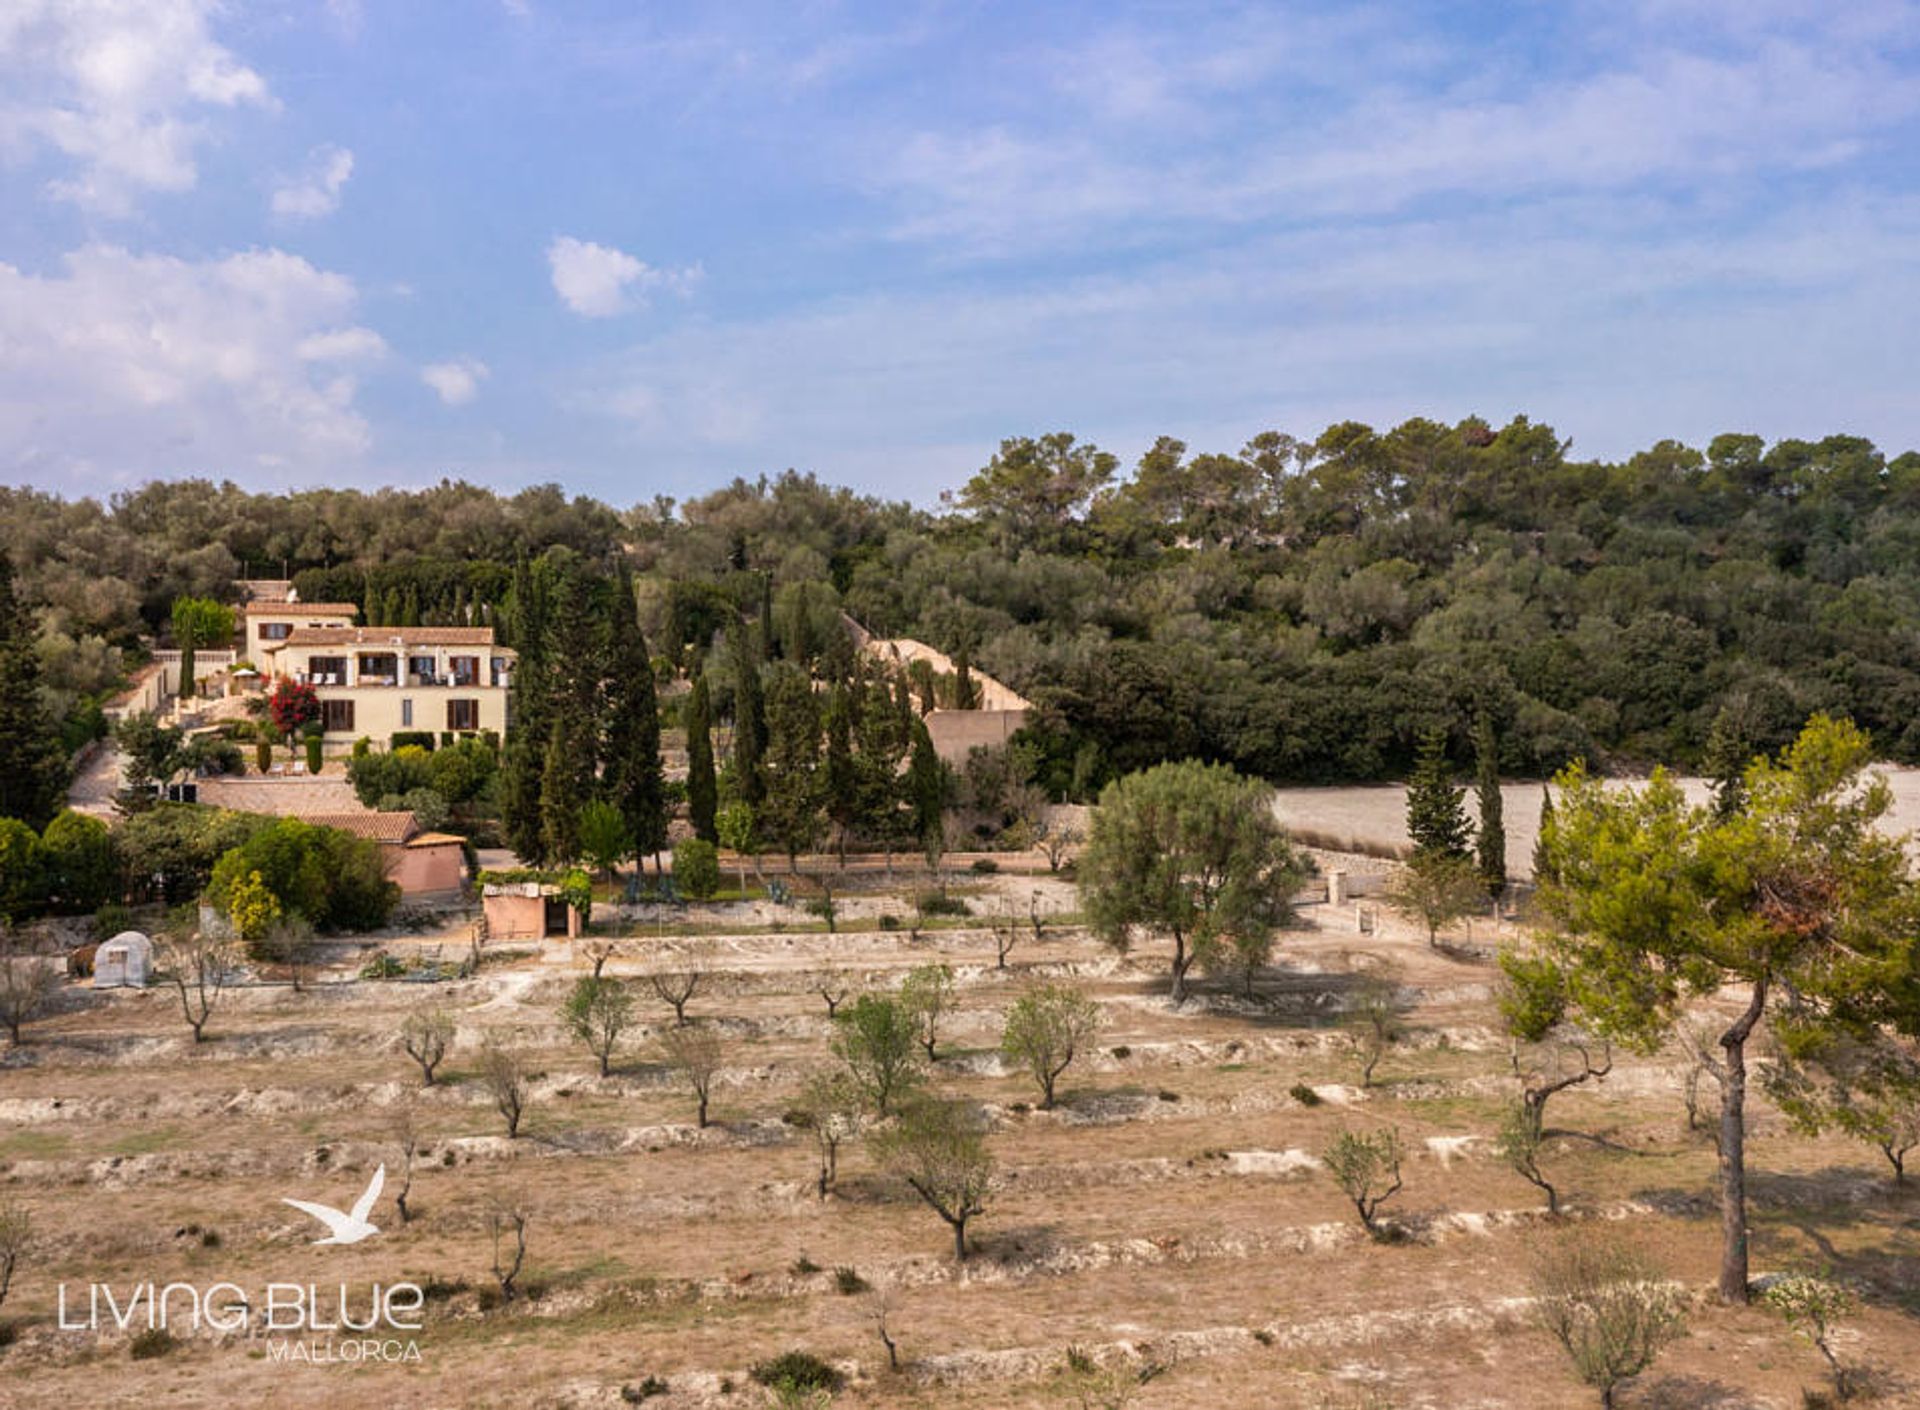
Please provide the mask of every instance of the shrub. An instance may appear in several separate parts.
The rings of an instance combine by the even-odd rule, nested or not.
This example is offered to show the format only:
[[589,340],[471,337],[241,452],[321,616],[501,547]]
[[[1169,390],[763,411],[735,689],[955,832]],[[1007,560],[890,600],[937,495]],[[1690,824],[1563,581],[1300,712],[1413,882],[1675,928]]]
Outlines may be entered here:
[[400,960],[389,954],[382,953],[376,955],[363,966],[359,972],[359,977],[371,980],[397,979],[406,973],[405,967]]
[[130,1357],[134,1360],[156,1359],[171,1353],[178,1344],[176,1338],[164,1328],[150,1328],[135,1335],[130,1344]]
[[267,738],[260,738],[255,742],[254,755],[256,771],[262,774],[268,773],[272,764],[272,744]]
[[1307,1107],[1315,1107],[1322,1104],[1323,1100],[1313,1088],[1305,1084],[1294,1084],[1289,1090],[1290,1096],[1301,1105]]
[[96,941],[103,941],[132,928],[133,914],[129,908],[119,903],[112,903],[102,906],[95,912],[91,927],[91,934]]
[[871,1285],[858,1272],[854,1267],[842,1266],[835,1269],[834,1280],[836,1291],[842,1295],[855,1295],[867,1291]]
[[749,1373],[754,1381],[769,1388],[789,1388],[802,1391],[838,1391],[843,1381],[841,1374],[820,1358],[800,1350],[789,1350],[781,1355],[752,1365]]
[[692,900],[708,900],[718,892],[720,881],[718,851],[714,844],[694,836],[683,840],[673,847],[673,875],[680,893]]
[[389,742],[389,750],[396,753],[401,750],[410,747],[430,752],[435,746],[435,737],[431,731],[401,731],[391,734]]
[[982,857],[975,860],[971,865],[972,872],[983,875],[990,875],[997,874],[1000,870],[999,864],[995,859]]
[[1684,1303],[1678,1291],[1660,1279],[1658,1272],[1642,1255],[1616,1240],[1582,1231],[1558,1243],[1540,1261],[1533,1276],[1537,1318],[1544,1329],[1563,1347],[1579,1379],[1600,1392],[1603,1405],[1612,1405],[1615,1386],[1647,1369],[1667,1343],[1684,1333]]
[[84,913],[112,900],[118,890],[118,860],[111,833],[101,820],[65,809],[47,824],[42,838],[46,877],[56,909],[73,913]]
[[964,899],[939,890],[931,890],[918,894],[915,899],[916,910],[923,916],[963,916],[971,914],[971,909]]
[[216,901],[225,898],[237,884],[257,871],[284,913],[300,912],[319,929],[334,932],[372,930],[384,924],[399,895],[399,888],[389,880],[379,844],[336,829],[311,825],[294,818],[276,818],[219,858],[208,886]]
[[636,1385],[623,1385],[620,1392],[622,1402],[629,1404],[638,1404],[655,1397],[669,1394],[670,1388],[666,1380],[656,1375],[650,1375]]

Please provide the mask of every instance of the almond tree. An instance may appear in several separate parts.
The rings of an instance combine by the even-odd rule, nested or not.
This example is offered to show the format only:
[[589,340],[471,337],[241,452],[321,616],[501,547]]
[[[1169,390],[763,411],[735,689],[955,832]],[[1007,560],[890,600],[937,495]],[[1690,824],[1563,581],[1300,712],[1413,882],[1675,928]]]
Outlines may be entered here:
[[1080,1052],[1092,1043],[1102,1025],[1099,1005],[1079,990],[1067,984],[1042,983],[1025,993],[1008,1012],[1000,1048],[1007,1061],[1027,1070],[1042,1091],[1041,1109],[1051,1109],[1055,1103],[1057,1081]]
[[57,965],[39,957],[21,954],[10,930],[0,923],[0,1024],[7,1028],[11,1045],[19,1046],[23,1027],[50,1006],[63,981]]
[[1577,766],[1560,777],[1560,800],[1547,844],[1556,877],[1541,893],[1553,925],[1542,956],[1562,972],[1573,1012],[1588,1031],[1652,1052],[1692,1002],[1730,991],[1740,1008],[1718,1037],[1720,1091],[1721,1298],[1733,1304],[1749,1301],[1745,1158],[1747,1047],[1762,1023],[1771,1020],[1782,1048],[1791,1054],[1837,1040],[1920,1030],[1920,987],[1914,983],[1920,902],[1900,841],[1877,830],[1892,802],[1885,780],[1866,773],[1871,753],[1866,735],[1850,723],[1817,715],[1777,760],[1756,759],[1745,773],[1745,807],[1728,818],[1690,803],[1664,771],[1639,790],[1607,790]]
[[597,1060],[600,1076],[610,1076],[612,1057],[622,1037],[633,1024],[633,999],[626,986],[617,979],[584,975],[579,978],[561,1008],[562,1022],[569,1034],[587,1046]]
[[677,1025],[686,1025],[686,1006],[706,986],[713,969],[712,947],[704,942],[695,942],[670,952],[672,957],[657,963],[649,969],[645,976],[648,986],[661,1001],[673,1009]]
[[955,995],[955,983],[952,968],[941,962],[917,967],[908,973],[901,987],[900,1002],[913,1016],[920,1030],[919,1038],[930,1062],[935,1058],[939,1024],[953,1006]]
[[437,1067],[443,1062],[455,1039],[456,1025],[452,1013],[442,1007],[416,1009],[402,1022],[401,1039],[404,1050],[420,1066],[424,1085],[434,1085]]
[[183,915],[174,919],[175,932],[164,940],[161,947],[164,978],[174,987],[185,1020],[193,1032],[195,1045],[204,1042],[204,1030],[228,983],[236,957],[232,941],[201,931],[193,920]]
[[900,1178],[953,1229],[955,1258],[964,1261],[970,1254],[965,1234],[969,1220],[983,1211],[993,1183],[994,1163],[987,1149],[978,1115],[960,1103],[928,1099],[912,1103],[892,1123],[869,1136],[869,1144],[879,1165]]
[[690,1088],[697,1101],[697,1123],[700,1128],[707,1127],[710,1093],[721,1064],[722,1048],[719,1034],[708,1024],[675,1025],[660,1035],[659,1044],[664,1061]]

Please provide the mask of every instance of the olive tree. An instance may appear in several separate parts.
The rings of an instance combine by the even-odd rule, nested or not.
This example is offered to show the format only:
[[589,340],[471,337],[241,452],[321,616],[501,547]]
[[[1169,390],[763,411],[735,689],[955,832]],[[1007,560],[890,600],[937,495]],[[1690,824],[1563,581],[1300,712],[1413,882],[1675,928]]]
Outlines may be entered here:
[[1366,1231],[1378,1239],[1384,1233],[1378,1217],[1380,1208],[1403,1188],[1401,1165],[1405,1154],[1396,1128],[1383,1128],[1367,1135],[1344,1130],[1323,1153],[1322,1160],[1338,1186],[1354,1206]]
[[1854,725],[1817,715],[1777,759],[1755,759],[1745,774],[1746,806],[1729,818],[1692,804],[1664,771],[1639,790],[1609,790],[1577,766],[1560,775],[1558,805],[1546,842],[1556,878],[1540,892],[1551,923],[1542,958],[1557,971],[1582,1028],[1651,1052],[1695,998],[1731,991],[1743,997],[1738,1014],[1719,1035],[1721,1259],[1719,1293],[1731,1304],[1749,1301],[1745,1139],[1747,1046],[1766,1020],[1789,1055],[1828,1043],[1920,1028],[1920,996],[1911,982],[1920,935],[1920,900],[1900,841],[1877,828],[1892,804],[1886,780],[1868,775],[1870,742]]
[[926,1098],[908,1105],[894,1121],[869,1135],[869,1146],[879,1166],[901,1179],[953,1230],[955,1258],[964,1261],[969,1253],[966,1235],[968,1221],[982,1212],[993,1185],[994,1165],[978,1114],[964,1104]]
[[1041,1109],[1051,1109],[1055,1103],[1057,1082],[1081,1050],[1090,1045],[1100,1030],[1102,1017],[1098,1004],[1074,986],[1057,983],[1042,983],[1027,991],[1007,1013],[1000,1049],[1006,1061],[1027,1071],[1041,1090]]
[[1170,993],[1176,1003],[1185,999],[1187,974],[1196,959],[1209,968],[1233,947],[1251,944],[1292,920],[1292,899],[1307,871],[1274,817],[1271,789],[1224,766],[1187,761],[1161,765],[1117,780],[1103,791],[1077,868],[1082,907],[1096,936],[1124,954],[1138,933],[1165,936],[1173,945]]
[[1377,1067],[1389,1049],[1405,1036],[1404,1012],[1406,1007],[1400,996],[1399,974],[1396,969],[1384,968],[1358,976],[1347,1023],[1349,1040],[1361,1067],[1362,1087],[1371,1087]]
[[1485,884],[1475,864],[1470,859],[1443,852],[1426,852],[1418,854],[1390,878],[1384,895],[1388,906],[1407,919],[1424,927],[1430,947],[1438,948],[1438,931],[1485,908],[1487,900]]

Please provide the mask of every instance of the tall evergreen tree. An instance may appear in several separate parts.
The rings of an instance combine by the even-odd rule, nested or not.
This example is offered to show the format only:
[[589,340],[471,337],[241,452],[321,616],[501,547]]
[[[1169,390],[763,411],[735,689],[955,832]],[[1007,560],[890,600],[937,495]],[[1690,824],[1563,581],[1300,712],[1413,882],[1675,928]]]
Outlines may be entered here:
[[953,708],[957,710],[970,710],[975,708],[977,691],[971,670],[970,651],[963,645],[956,653]]
[[1471,858],[1472,831],[1464,809],[1464,790],[1455,784],[1452,767],[1447,755],[1447,733],[1444,727],[1436,726],[1424,733],[1406,794],[1407,828],[1416,856],[1446,856],[1464,859]]
[[1554,823],[1554,802],[1550,786],[1543,785],[1543,795],[1537,834],[1532,856],[1532,873],[1534,884],[1538,886],[1549,884],[1558,879],[1553,858],[1551,833]]
[[1479,873],[1490,895],[1497,898],[1506,887],[1506,841],[1500,785],[1497,735],[1490,708],[1481,708],[1475,723],[1476,785],[1479,820],[1476,849]]
[[[605,711],[602,634],[595,629],[597,585],[576,562],[564,561],[557,564],[550,599],[545,663],[550,683],[548,747],[542,765],[540,814],[547,861],[557,863],[576,861],[580,813],[594,793],[600,760],[599,723]],[[554,850],[560,841],[570,841],[575,850]]]
[[944,814],[952,792],[951,773],[936,751],[924,720],[914,719],[907,789],[911,806],[914,834],[932,858],[944,849]]
[[860,780],[853,751],[854,712],[849,689],[837,684],[829,693],[825,715],[826,749],[824,796],[828,816],[835,826],[839,864],[845,867],[848,837],[860,822],[861,793]]
[[587,799],[578,787],[577,771],[570,759],[566,730],[557,723],[550,735],[543,759],[541,798],[541,839],[538,857],[550,865],[564,865],[577,860],[580,853],[581,815]]
[[787,853],[791,870],[796,867],[798,853],[810,849],[818,839],[822,814],[824,777],[821,765],[821,718],[817,695],[808,674],[797,664],[782,661],[769,668],[767,679],[768,745],[766,759],[766,799],[756,813],[766,837]]
[[730,655],[734,678],[734,722],[731,770],[734,790],[742,800],[757,808],[765,799],[767,786],[765,760],[768,737],[768,724],[761,668],[765,660],[764,640],[758,627],[743,624],[735,627],[730,639]]
[[604,692],[606,702],[603,786],[607,799],[620,811],[638,861],[659,852],[667,840],[667,816],[657,697],[650,653],[639,624],[631,577],[623,570],[615,580],[607,627]]
[[11,560],[5,548],[0,545],[0,817],[16,818],[37,829],[44,826],[56,811],[67,776],[59,735],[46,705],[41,686],[41,668],[34,615],[16,591]]
[[545,853],[541,792],[551,726],[547,610],[544,575],[538,576],[523,557],[515,566],[505,624],[509,643],[517,652],[509,696],[509,721],[501,773],[502,825],[509,845],[524,862],[537,862]]
[[1702,768],[1710,783],[1716,817],[1724,822],[1739,814],[1745,806],[1745,772],[1759,751],[1739,715],[1724,705],[1714,716],[1703,751]]
[[693,683],[685,711],[688,761],[687,791],[689,819],[696,836],[717,846],[719,840],[717,825],[718,791],[711,737],[710,698],[703,668],[697,662],[693,671]]
[[912,732],[913,717],[910,707],[902,714],[885,674],[877,671],[862,685],[866,700],[855,721],[855,765],[859,796],[858,810],[860,830],[885,848],[890,869],[893,850],[906,837],[901,808],[905,795],[901,765],[907,754]]

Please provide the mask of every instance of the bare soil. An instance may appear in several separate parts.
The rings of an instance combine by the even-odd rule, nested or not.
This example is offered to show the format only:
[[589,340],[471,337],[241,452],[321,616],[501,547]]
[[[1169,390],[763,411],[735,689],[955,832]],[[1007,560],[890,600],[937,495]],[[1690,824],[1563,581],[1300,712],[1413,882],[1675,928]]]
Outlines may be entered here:
[[[749,1368],[793,1347],[827,1358],[848,1376],[837,1405],[975,1407],[1094,1404],[1063,1371],[1069,1347],[1126,1377],[1161,1367],[1130,1401],[1137,1406],[1469,1407],[1595,1405],[1529,1315],[1529,1265],[1553,1235],[1537,1192],[1495,1159],[1490,1138],[1515,1087],[1492,1007],[1494,967],[1483,958],[1435,951],[1402,929],[1362,938],[1345,915],[1312,908],[1249,998],[1211,983],[1178,1011],[1164,999],[1166,952],[1152,945],[1121,957],[1065,925],[1023,940],[999,970],[989,929],[768,933],[762,913],[714,941],[725,979],[690,1008],[724,1027],[725,1064],[705,1131],[652,1046],[670,1012],[641,993],[646,1025],[604,1080],[556,1021],[561,994],[582,969],[523,956],[444,985],[359,981],[345,962],[301,995],[268,983],[229,991],[196,1049],[170,994],[81,991],[0,1065],[0,1195],[29,1205],[40,1235],[1,1314],[16,1330],[0,1357],[0,1402],[8,1406],[623,1406],[654,1376],[668,1387],[646,1405],[718,1407],[767,1403]],[[1825,1384],[1818,1355],[1763,1309],[1720,1309],[1709,1298],[1719,1241],[1711,1144],[1684,1129],[1677,1059],[1628,1057],[1603,1084],[1555,1100],[1550,1165],[1578,1222],[1606,1221],[1651,1252],[1693,1297],[1692,1333],[1620,1397],[1628,1407],[1794,1407]],[[829,1063],[826,1007],[806,976],[830,966],[877,990],[935,958],[955,966],[964,1002],[942,1033],[933,1084],[986,1110],[1001,1177],[967,1263],[954,1262],[945,1225],[848,1145],[835,1195],[818,1199],[811,1142],[784,1120],[805,1077]],[[1920,1404],[1920,1200],[1896,1194],[1871,1149],[1798,1134],[1761,1101],[1753,1150],[1755,1270],[1831,1266],[1864,1292],[1838,1346],[1884,1405]],[[191,1336],[165,1357],[133,1360],[127,1333],[60,1329],[57,1294],[83,1314],[88,1284],[301,1282],[354,1290],[406,1278],[434,1289],[415,1364],[287,1364],[262,1331]],[[1055,1112],[996,1053],[1002,1010],[1036,975],[1076,978],[1107,1015],[1097,1052],[1070,1068]],[[1403,1242],[1369,1240],[1318,1160],[1337,1132],[1396,1125],[1411,1152],[1394,1214]],[[1365,1089],[1341,1027],[1356,968],[1398,964],[1412,1030]],[[539,1074],[521,1139],[509,1141],[475,1074],[485,1038],[517,1044]],[[530,1212],[525,1298],[492,1306],[488,1201],[520,1203]],[[430,1002],[456,1011],[460,1037],[439,1084],[424,1090],[395,1036],[409,1009]],[[320,1228],[284,1197],[347,1208],[384,1162],[377,1236],[347,1247],[314,1247]],[[423,1136],[406,1225],[395,1216],[394,1114],[410,1105]],[[839,1268],[888,1290],[903,1369],[889,1373],[866,1294],[838,1291]],[[999,890],[1065,912],[1072,892],[1049,878],[970,880],[977,911]],[[609,965],[635,976],[670,942],[641,933]],[[902,905],[869,891],[855,913]]]

